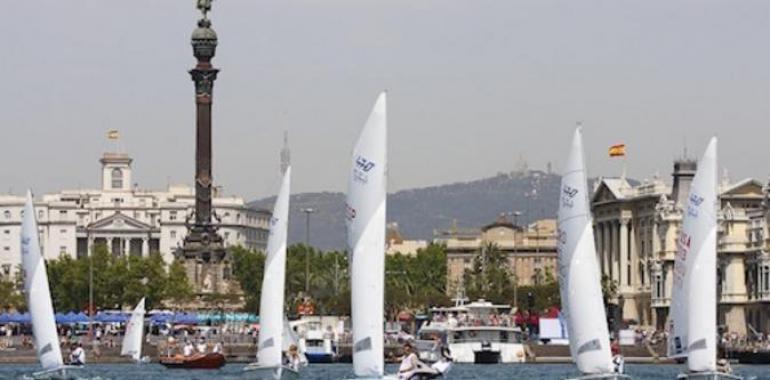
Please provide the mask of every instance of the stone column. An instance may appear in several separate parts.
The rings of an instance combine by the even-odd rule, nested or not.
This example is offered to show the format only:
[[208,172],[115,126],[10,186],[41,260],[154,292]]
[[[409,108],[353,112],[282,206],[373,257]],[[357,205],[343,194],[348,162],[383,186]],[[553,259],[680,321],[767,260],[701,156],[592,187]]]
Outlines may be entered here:
[[145,257],[149,255],[149,238],[145,237],[143,238],[142,239],[142,256]]
[[637,277],[637,270],[639,263],[639,258],[636,237],[636,229],[633,222],[629,224],[629,236],[630,242],[631,258],[630,262],[631,266],[631,270],[629,274],[631,281],[632,287],[636,287],[639,285],[639,281]]
[[610,227],[608,222],[603,222],[603,228],[604,262],[605,274],[611,279],[611,240]]
[[91,254],[94,246],[94,238],[91,234],[87,235],[87,255],[90,257]]
[[628,291],[628,276],[629,274],[627,269],[628,263],[628,224],[629,220],[626,218],[622,218],[619,225],[620,237],[619,242],[620,246],[619,253],[619,274],[620,288],[624,291]]
[[122,241],[123,253],[121,254],[128,256],[130,256],[130,243],[132,239],[128,238],[124,238]]
[[108,252],[112,255],[115,255],[113,244],[113,237],[110,237],[106,238],[108,248]]

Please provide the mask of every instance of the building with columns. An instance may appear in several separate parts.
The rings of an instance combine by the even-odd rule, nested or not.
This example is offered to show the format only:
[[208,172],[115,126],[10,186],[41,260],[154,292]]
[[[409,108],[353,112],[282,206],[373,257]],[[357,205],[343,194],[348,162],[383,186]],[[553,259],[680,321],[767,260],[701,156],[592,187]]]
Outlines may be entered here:
[[454,227],[448,231],[437,232],[433,242],[446,246],[447,262],[447,294],[454,296],[463,288],[463,275],[466,269],[470,269],[474,258],[486,244],[493,243],[507,255],[509,265],[513,278],[514,284],[518,286],[537,285],[544,283],[549,275],[554,279],[558,278],[556,242],[556,221],[552,219],[540,220],[526,226],[513,225],[505,216],[501,215],[495,222],[478,229],[461,229]]
[[[623,178],[605,178],[598,181],[591,201],[597,250],[602,272],[617,284],[619,297],[611,301],[621,306],[624,321],[664,330],[671,299],[674,261],[677,249],[677,240],[682,218],[682,212],[697,165],[695,161],[683,159],[675,161],[671,186],[656,177],[635,186]],[[752,266],[758,249],[752,243],[750,232],[760,222],[752,222],[751,215],[756,215],[763,201],[763,185],[750,178],[732,184],[725,176],[722,180],[719,189],[720,202],[718,240],[718,292],[719,296],[718,321],[729,330],[744,335],[747,331],[747,312],[754,307],[748,292],[754,280],[748,271]]]
[[[41,235],[41,248],[46,259],[53,259],[65,255],[76,257],[86,256],[94,244],[105,243],[113,255],[147,255],[151,252],[160,252],[168,263],[172,261],[174,252],[181,244],[187,232],[186,225],[195,208],[194,189],[185,185],[173,185],[164,190],[140,190],[132,181],[132,157],[123,153],[105,153],[100,160],[102,169],[99,189],[66,190],[36,198],[34,203]],[[236,197],[214,196],[213,201],[216,224],[227,246],[241,246],[251,249],[264,249],[268,235],[269,211],[248,207],[242,198]],[[15,271],[20,261],[20,234],[24,196],[0,195],[0,276],[7,275]]]

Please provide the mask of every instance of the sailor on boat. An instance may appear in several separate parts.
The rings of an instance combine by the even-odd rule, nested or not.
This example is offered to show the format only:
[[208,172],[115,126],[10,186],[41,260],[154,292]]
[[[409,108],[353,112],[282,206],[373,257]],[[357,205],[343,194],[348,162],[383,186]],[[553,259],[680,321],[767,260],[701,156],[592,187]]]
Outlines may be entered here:
[[192,356],[193,354],[194,348],[192,343],[188,340],[186,340],[183,349],[183,355],[186,357]]
[[298,372],[303,364],[303,363],[299,354],[297,346],[293,344],[291,344],[287,353],[286,360],[286,366],[292,370]]
[[82,346],[82,343],[78,343],[77,345],[73,345],[70,356],[70,365],[81,366],[86,365],[86,358],[85,351]]

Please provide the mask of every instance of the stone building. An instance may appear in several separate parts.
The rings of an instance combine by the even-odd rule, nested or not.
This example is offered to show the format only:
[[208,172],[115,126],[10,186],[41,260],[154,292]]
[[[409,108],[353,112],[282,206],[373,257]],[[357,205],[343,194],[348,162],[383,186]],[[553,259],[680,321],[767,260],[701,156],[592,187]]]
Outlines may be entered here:
[[478,229],[460,229],[455,227],[449,230],[437,233],[434,242],[445,245],[447,256],[447,293],[451,295],[457,294],[463,286],[463,275],[466,269],[470,269],[475,255],[488,243],[493,243],[507,255],[510,268],[514,276],[513,282],[518,286],[534,285],[543,283],[550,276],[557,278],[556,221],[552,219],[541,220],[525,227],[514,225],[502,215],[495,222]]
[[[194,208],[194,189],[183,185],[170,186],[167,190],[142,190],[132,183],[132,158],[122,153],[105,153],[100,160],[102,171],[99,189],[66,190],[38,197],[34,203],[41,235],[41,248],[46,259],[53,259],[63,255],[78,257],[86,256],[93,244],[104,243],[114,255],[147,255],[154,250],[160,252],[168,263],[173,259],[173,253],[182,242],[187,232],[186,223]],[[242,198],[217,196],[212,201],[218,220],[218,226],[227,246],[241,246],[253,249],[264,249],[268,233],[269,211],[249,208]],[[0,195],[0,276],[7,275],[14,271],[20,262],[20,230],[25,196]]]
[[[619,296],[610,302],[620,303],[624,320],[630,323],[664,329],[671,300],[674,261],[677,249],[676,243],[682,218],[682,212],[697,165],[695,161],[683,159],[675,162],[671,187],[657,177],[634,186],[623,178],[604,178],[598,182],[591,200],[598,259],[603,273],[617,283]],[[762,184],[752,178],[733,183],[724,177],[719,187],[720,202],[718,240],[718,272],[719,296],[718,321],[730,330],[740,333],[746,333],[746,311],[751,308],[746,286],[752,282],[745,276],[752,262],[750,233],[752,225],[750,218],[760,207],[763,199]]]

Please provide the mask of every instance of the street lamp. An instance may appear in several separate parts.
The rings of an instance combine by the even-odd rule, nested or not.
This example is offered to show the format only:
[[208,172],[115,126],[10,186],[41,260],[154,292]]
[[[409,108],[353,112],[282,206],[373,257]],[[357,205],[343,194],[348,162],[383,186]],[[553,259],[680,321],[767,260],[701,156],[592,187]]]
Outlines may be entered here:
[[309,243],[310,231],[310,215],[317,212],[317,210],[313,208],[304,208],[300,210],[305,213],[306,217],[306,231],[305,240],[306,251],[305,266],[305,291],[306,297],[309,293],[309,263],[310,247]]

